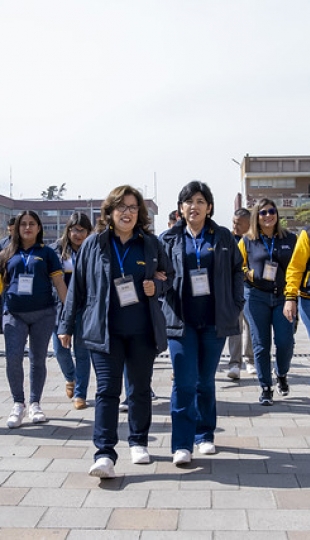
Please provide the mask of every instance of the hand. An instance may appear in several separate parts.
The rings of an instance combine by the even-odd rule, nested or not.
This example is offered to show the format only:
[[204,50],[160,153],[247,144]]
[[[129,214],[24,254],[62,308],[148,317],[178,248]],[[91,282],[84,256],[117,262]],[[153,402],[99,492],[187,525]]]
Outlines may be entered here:
[[69,349],[70,349],[71,345],[71,338],[73,337],[67,334],[63,334],[65,335],[58,335],[59,340],[61,341],[62,347]]
[[296,317],[297,311],[297,301],[287,300],[284,305],[283,312],[284,316],[287,318],[289,322],[293,322]]
[[154,296],[156,288],[153,280],[144,280],[143,283],[143,287],[145,295],[150,297]]
[[154,274],[154,279],[160,280],[162,281],[166,281],[167,279],[166,272],[164,271],[156,271]]

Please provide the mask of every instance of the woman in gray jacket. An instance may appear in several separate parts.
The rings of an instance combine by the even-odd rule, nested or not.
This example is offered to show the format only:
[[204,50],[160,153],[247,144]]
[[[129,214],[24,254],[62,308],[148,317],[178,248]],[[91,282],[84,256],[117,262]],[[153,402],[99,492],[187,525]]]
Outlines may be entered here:
[[173,286],[167,293],[163,307],[166,319],[168,339],[174,374],[171,402],[172,428],[172,445],[173,461],[176,466],[191,462],[194,442],[202,454],[215,454],[214,435],[216,419],[215,374],[225,342],[226,336],[239,334],[238,318],[243,306],[243,275],[241,266],[242,258],[233,236],[228,229],[218,226],[211,218],[214,211],[213,195],[207,185],[198,181],[192,181],[183,188],[179,195],[178,210],[181,220],[173,227],[161,236],[161,240],[169,257],[172,261],[175,272]]
[[98,233],[90,236],[84,241],[77,255],[74,273],[70,282],[67,300],[58,332],[63,346],[69,346],[74,327],[75,316],[78,310],[82,311],[81,330],[81,342],[89,349],[97,380],[95,419],[93,440],[96,447],[95,461],[90,470],[90,475],[102,478],[111,478],[115,476],[114,467],[117,457],[115,447],[118,441],[117,428],[124,362],[126,363],[129,386],[128,402],[129,408],[129,442],[132,463],[147,463],[151,460],[147,450],[149,429],[151,421],[151,379],[155,355],[167,348],[164,317],[158,300],[172,284],[172,267],[157,237],[149,232],[149,220],[146,206],[139,191],[126,185],[114,189],[103,203],[101,209],[101,218],[98,225]]

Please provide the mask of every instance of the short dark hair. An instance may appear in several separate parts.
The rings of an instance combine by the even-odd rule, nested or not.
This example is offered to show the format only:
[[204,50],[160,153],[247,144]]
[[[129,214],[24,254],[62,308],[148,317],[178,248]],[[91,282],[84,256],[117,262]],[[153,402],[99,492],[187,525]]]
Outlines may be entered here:
[[170,212],[168,216],[169,221],[173,221],[176,222],[177,220],[177,210],[174,210]]
[[15,225],[16,219],[16,217],[12,217],[8,220],[7,225],[7,226],[11,226]]
[[178,201],[178,212],[181,216],[181,204],[192,197],[194,195],[200,191],[207,203],[212,205],[209,215],[211,218],[214,213],[214,200],[213,195],[208,185],[198,180],[194,180],[185,185],[179,194]]
[[235,210],[234,215],[236,217],[245,217],[249,219],[250,219],[251,215],[251,213],[247,208],[241,207],[243,208],[237,208],[239,209]]

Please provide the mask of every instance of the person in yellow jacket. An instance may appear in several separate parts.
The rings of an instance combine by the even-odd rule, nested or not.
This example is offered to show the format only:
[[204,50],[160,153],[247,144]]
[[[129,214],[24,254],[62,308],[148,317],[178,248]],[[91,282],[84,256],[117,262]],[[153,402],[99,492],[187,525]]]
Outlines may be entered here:
[[283,312],[286,318],[292,323],[297,317],[297,301],[300,315],[310,338],[310,235],[310,226],[306,229],[301,231],[299,236],[290,262],[287,268],[286,277],[285,297],[286,299],[284,306]]

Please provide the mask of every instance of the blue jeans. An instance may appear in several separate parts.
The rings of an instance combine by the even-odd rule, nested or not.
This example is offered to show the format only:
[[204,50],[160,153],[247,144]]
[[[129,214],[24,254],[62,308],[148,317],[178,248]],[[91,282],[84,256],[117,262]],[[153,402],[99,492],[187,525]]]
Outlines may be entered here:
[[54,353],[63,374],[67,382],[76,382],[74,393],[74,398],[81,398],[86,400],[90,374],[90,353],[88,349],[77,345],[76,340],[79,330],[80,316],[78,313],[73,335],[73,348],[75,359],[75,365],[72,356],[71,350],[63,347],[57,335],[57,327],[55,328],[52,336]]
[[308,335],[310,338],[310,299],[299,297],[299,303],[298,301],[299,310],[302,321],[304,324],[307,330]]
[[124,362],[126,362],[128,381],[128,398],[129,446],[148,446],[148,434],[151,422],[151,397],[150,386],[154,361],[156,353],[154,341],[150,335],[140,334],[125,337],[121,335],[110,335],[110,354],[92,350],[90,352],[92,361],[96,376],[97,384],[93,440],[96,447],[95,460],[104,457],[109,457],[115,463],[117,459],[115,448],[118,441],[118,426],[119,406],[124,366]]
[[216,425],[216,410],[215,377],[217,368],[226,339],[217,337],[215,326],[209,326],[204,329],[198,330],[186,325],[184,335],[179,338],[169,338],[169,346],[173,367],[174,376],[171,400],[172,434],[172,453],[179,449],[186,449],[192,452],[194,443],[198,444],[202,442],[213,442]]
[[11,392],[14,402],[25,403],[24,386],[24,371],[23,367],[24,353],[27,338],[29,335],[29,358],[30,370],[29,374],[30,390],[29,403],[40,402],[46,377],[46,359],[49,341],[55,324],[56,311],[54,307],[50,307],[46,309],[31,312],[19,313],[7,313],[3,315],[3,328],[5,341],[6,355],[6,370]]
[[294,347],[294,325],[287,320],[283,314],[284,299],[283,295],[278,297],[272,293],[265,292],[254,288],[245,288],[245,305],[244,309],[245,315],[249,321],[254,354],[254,359],[259,381],[261,387],[272,387],[271,358],[271,348],[272,328],[274,335],[274,341],[276,349],[275,368],[277,375],[282,376],[286,375],[289,370]]

